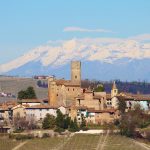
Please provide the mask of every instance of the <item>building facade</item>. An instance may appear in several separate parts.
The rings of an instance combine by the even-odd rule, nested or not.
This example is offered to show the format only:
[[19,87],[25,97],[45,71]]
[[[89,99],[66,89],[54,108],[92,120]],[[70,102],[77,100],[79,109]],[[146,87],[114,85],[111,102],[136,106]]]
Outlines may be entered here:
[[79,95],[80,95],[81,89],[81,62],[79,61],[72,61],[71,64],[71,80],[67,80],[61,79],[60,80],[53,78],[55,77],[50,77],[48,80],[48,95],[49,105],[53,106],[62,105],[68,106],[73,104],[74,102],[74,98]]

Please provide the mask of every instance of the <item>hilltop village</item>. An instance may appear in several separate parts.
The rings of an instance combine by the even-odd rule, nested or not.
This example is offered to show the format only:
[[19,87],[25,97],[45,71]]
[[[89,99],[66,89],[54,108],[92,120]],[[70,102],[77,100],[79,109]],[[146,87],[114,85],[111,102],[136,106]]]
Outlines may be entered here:
[[81,61],[71,61],[71,79],[69,80],[62,79],[58,79],[54,77],[48,77],[47,82],[48,80],[48,95],[47,99],[41,100],[43,99],[23,99],[16,101],[6,101],[0,104],[0,121],[1,125],[6,124],[3,127],[3,131],[13,128],[13,124],[12,123],[17,116],[18,115],[23,118],[34,119],[37,124],[40,124],[46,116],[48,114],[53,115],[55,118],[57,115],[57,110],[60,110],[63,115],[68,115],[73,121],[76,117],[77,124],[81,124],[83,116],[87,124],[100,124],[100,125],[112,123],[116,120],[120,118],[120,112],[118,108],[118,103],[120,100],[126,102],[126,112],[133,109],[136,104],[140,104],[147,114],[149,113],[150,107],[150,96],[148,95],[135,94],[125,93],[120,93],[115,82],[113,83],[111,93],[107,93],[104,91],[97,92],[92,89],[88,88],[81,88]]

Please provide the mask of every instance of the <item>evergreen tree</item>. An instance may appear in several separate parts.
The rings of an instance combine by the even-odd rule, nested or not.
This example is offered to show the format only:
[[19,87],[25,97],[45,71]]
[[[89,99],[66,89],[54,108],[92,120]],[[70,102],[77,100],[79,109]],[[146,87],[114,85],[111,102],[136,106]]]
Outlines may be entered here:
[[56,120],[55,122],[55,117],[53,115],[47,114],[42,123],[42,128],[45,129],[53,129],[55,126]]
[[22,90],[18,92],[18,99],[21,99],[19,100],[24,99],[32,99],[37,98],[35,92],[35,91],[33,87],[29,87],[24,91]]
[[29,99],[32,99],[37,98],[33,87],[28,87],[26,91],[27,94]]
[[71,118],[67,115],[66,117],[65,115],[64,124],[64,129],[68,129],[70,125],[71,121]]
[[64,128],[64,116],[60,110],[58,108],[57,113],[56,122],[56,126],[60,128]]
[[118,104],[118,108],[121,113],[124,114],[125,112],[126,107],[126,103],[124,99],[123,98],[119,98]]

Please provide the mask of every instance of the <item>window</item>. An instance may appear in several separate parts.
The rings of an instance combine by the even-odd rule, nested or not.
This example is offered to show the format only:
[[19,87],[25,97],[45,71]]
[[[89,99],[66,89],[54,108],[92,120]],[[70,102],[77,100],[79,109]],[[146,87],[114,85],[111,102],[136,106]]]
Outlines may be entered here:
[[74,87],[73,90],[74,92]]
[[75,79],[77,79],[77,76],[75,76]]
[[69,92],[69,87],[68,90]]

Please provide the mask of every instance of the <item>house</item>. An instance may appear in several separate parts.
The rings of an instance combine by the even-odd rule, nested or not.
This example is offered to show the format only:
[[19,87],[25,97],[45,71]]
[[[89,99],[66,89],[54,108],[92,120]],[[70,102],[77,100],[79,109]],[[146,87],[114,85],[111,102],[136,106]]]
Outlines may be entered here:
[[42,100],[36,99],[23,99],[19,101],[20,104],[25,105],[33,106],[40,105],[42,104]]
[[84,106],[89,107],[91,107],[97,110],[103,110],[105,106],[106,98],[106,92],[96,92],[88,90],[85,90],[82,94],[76,97],[75,98],[75,104],[78,108],[78,106],[80,107]]
[[7,102],[1,103],[0,106],[0,122],[3,122],[1,123],[6,122],[7,122],[8,125],[11,121],[13,116],[12,107],[13,107],[17,104],[16,103],[15,101],[9,101]]
[[118,109],[118,104],[119,100],[121,101],[125,101],[126,103],[126,111],[128,111],[130,109],[134,109],[134,107],[136,104],[140,104],[141,107],[145,110],[150,110],[150,95],[139,94],[125,93],[124,92],[118,93],[118,90],[115,82],[114,82],[112,87],[111,94],[107,94],[106,97],[106,104],[107,108],[111,108]]
[[29,106],[27,105],[23,105],[19,104],[13,107],[12,108],[13,114],[13,118],[17,117],[19,114],[19,117],[21,117],[25,118],[26,116],[26,108],[25,110],[26,106]]
[[37,121],[43,120],[46,115],[46,114],[50,114],[56,117],[57,115],[57,109],[58,109],[64,114],[68,113],[67,112],[67,109],[63,106],[56,106],[58,107],[47,105],[42,104],[40,105],[35,105],[24,108],[26,109],[26,116],[27,118],[31,118],[31,117],[33,118]]
[[43,120],[46,115],[46,114],[50,114],[56,117],[57,113],[56,114],[57,108],[56,107],[52,107],[48,105],[44,105],[43,104],[39,105],[34,105],[27,107],[26,108],[26,116],[27,118],[31,118],[31,117],[35,119],[37,121]]

